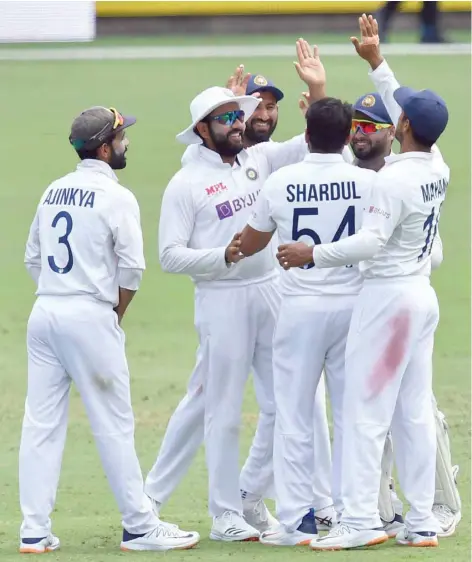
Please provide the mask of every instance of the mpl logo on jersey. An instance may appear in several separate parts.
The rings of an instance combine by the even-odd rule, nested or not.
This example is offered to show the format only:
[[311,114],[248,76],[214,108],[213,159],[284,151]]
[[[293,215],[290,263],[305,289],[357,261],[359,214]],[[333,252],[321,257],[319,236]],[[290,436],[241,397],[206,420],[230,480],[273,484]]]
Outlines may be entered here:
[[218,194],[224,191],[228,190],[228,187],[221,182],[220,182],[216,184],[206,188],[205,187],[206,191],[208,197]]
[[231,217],[236,213],[242,210],[253,206],[257,199],[260,190],[259,190],[242,197],[231,200],[226,201],[215,206],[217,213],[220,220]]

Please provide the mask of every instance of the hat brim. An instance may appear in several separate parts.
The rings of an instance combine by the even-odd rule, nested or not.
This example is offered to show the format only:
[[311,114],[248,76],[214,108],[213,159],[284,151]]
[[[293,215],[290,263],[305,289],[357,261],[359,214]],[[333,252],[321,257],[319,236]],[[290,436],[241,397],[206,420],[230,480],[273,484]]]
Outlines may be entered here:
[[244,122],[246,122],[255,111],[261,100],[253,96],[236,96],[238,97],[224,99],[208,108],[205,114],[201,115],[188,127],[177,135],[176,136],[176,140],[186,145],[197,144],[201,144],[202,140],[194,131],[195,126],[207,116],[219,107],[231,103],[237,103],[240,109],[245,112]]
[[372,112],[367,110],[363,107],[362,108],[354,106],[353,109],[354,111],[362,114],[370,118],[374,121],[380,123],[384,123],[393,124],[391,120],[385,121],[385,119],[379,117],[379,116]]
[[395,100],[402,109],[403,109],[406,102],[409,98],[417,93],[417,91],[411,88],[407,87],[400,87],[394,91],[393,96]]
[[282,91],[274,86],[260,86],[262,87],[257,87],[253,89],[248,93],[252,94],[257,92],[261,93],[264,92],[268,92],[272,94],[276,100],[276,102],[277,102],[281,101],[284,97],[284,95]]
[[121,125],[114,131],[118,132],[131,126],[135,124],[137,119],[133,116],[123,116],[123,125]]

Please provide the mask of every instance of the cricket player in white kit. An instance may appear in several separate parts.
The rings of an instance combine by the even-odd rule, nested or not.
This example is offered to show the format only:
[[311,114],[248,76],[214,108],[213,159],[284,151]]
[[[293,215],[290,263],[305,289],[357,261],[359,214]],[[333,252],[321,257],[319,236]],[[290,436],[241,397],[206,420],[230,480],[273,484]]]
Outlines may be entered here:
[[[245,123],[260,101],[251,96],[235,96],[231,90],[214,86],[199,94],[191,103],[192,124],[176,138],[187,145],[198,144],[198,157],[193,157],[174,177],[166,189],[162,203],[159,236],[161,266],[166,271],[190,275],[196,284],[195,323],[199,336],[202,369],[198,381],[193,377],[194,388],[203,392],[205,401],[204,418],[205,445],[209,479],[209,511],[214,520],[210,538],[223,541],[258,540],[260,532],[244,520],[239,478],[239,430],[245,383],[252,366],[256,384],[264,388],[264,395],[269,398],[266,411],[273,415],[272,343],[273,331],[280,300],[274,248],[269,248],[253,258],[241,260],[238,237],[233,237],[246,223],[263,183],[272,172],[283,166],[301,160],[307,150],[303,134],[285,143],[261,143],[243,150],[242,135]],[[267,447],[265,456],[253,457],[254,467],[246,472],[258,478],[260,487],[264,488],[259,471],[265,476],[268,484],[273,476],[269,459],[272,452],[273,422],[267,434]],[[315,78],[319,59],[309,53],[299,64],[310,88]],[[264,490],[255,490],[248,481],[246,489],[263,494]]]
[[[274,466],[277,512],[280,526],[263,533],[260,540],[265,544],[284,546],[308,544],[318,535],[314,524],[313,495],[310,484],[313,471],[313,427],[309,422],[313,417],[314,396],[324,367],[332,408],[334,427],[333,460],[333,497],[337,511],[342,511],[339,468],[341,464],[344,373],[344,352],[354,302],[362,286],[362,279],[357,266],[350,265],[324,271],[311,267],[291,270],[281,276],[282,303],[276,326],[273,355],[276,410],[276,426],[274,440]],[[276,230],[280,243],[285,244],[302,239],[318,244],[323,240],[335,241],[353,235],[359,228],[365,201],[375,177],[375,172],[354,167],[343,160],[342,153],[350,138],[352,115],[351,106],[333,98],[323,98],[311,105],[306,114],[306,138],[310,152],[301,163],[286,167],[273,174],[265,183],[254,211],[241,235],[241,253],[249,257],[265,248]]]
[[121,550],[163,550],[191,548],[199,542],[199,533],[187,533],[159,520],[143,490],[142,474],[134,445],[134,419],[131,405],[129,372],[125,352],[125,335],[119,323],[139,286],[145,266],[139,207],[133,193],[120,185],[114,171],[125,167],[128,142],[124,130],[135,122],[134,117],[123,117],[113,108],[93,107],[80,114],[73,122],[69,139],[81,159],[75,171],[53,182],[41,197],[30,231],[25,254],[26,267],[37,283],[36,300],[28,322],[27,335],[28,367],[28,386],[19,457],[20,500],[23,517],[20,553],[41,553],[59,548],[59,539],[52,534],[50,515],[54,506],[67,430],[69,397],[72,381],[76,385],[85,406],[104,469],[122,515],[123,535]]
[[349,238],[338,242],[311,246],[301,243],[279,246],[278,259],[285,269],[311,263],[316,267],[329,268],[358,262],[365,282],[354,307],[346,349],[346,378],[343,415],[342,494],[344,510],[339,524],[325,537],[312,540],[311,547],[315,550],[335,550],[380,544],[389,538],[381,526],[378,507],[382,454],[388,430],[392,429],[400,485],[411,508],[405,518],[405,528],[397,534],[397,543],[410,546],[437,546],[438,524],[432,512],[435,489],[436,432],[432,400],[432,357],[435,332],[439,317],[437,297],[430,283],[431,253],[449,180],[449,169],[433,146],[446,128],[449,115],[445,102],[431,90],[416,91],[398,87],[393,96],[403,110],[395,132],[401,146],[401,154],[388,157],[384,168],[378,172],[364,215],[361,231]]
[[[145,491],[153,501],[156,513],[160,511],[182,479],[188,469],[204,439],[204,420],[205,400],[202,390],[203,355],[200,347],[197,351],[197,362],[188,387],[188,391],[169,421],[156,461],[145,481]],[[263,497],[272,495],[273,482],[268,485],[273,470],[272,459],[272,434],[275,415],[271,389],[268,401],[263,384],[255,378],[255,390],[260,409],[256,433],[247,461],[241,472],[240,483],[244,517],[249,524],[262,533],[276,523],[263,503]],[[278,122],[278,104],[284,97],[283,92],[271,81],[260,74],[244,75],[242,67],[238,67],[228,82],[228,87],[237,93],[239,88],[243,93],[242,82],[248,81],[245,90],[248,95],[258,94],[260,102],[246,124],[243,136],[244,147],[248,148],[270,140]],[[313,483],[317,521],[321,529],[329,530],[335,517],[331,496],[331,446],[327,419],[324,381],[322,378],[315,399],[314,442],[316,470],[313,475]],[[193,161],[198,154],[198,145],[190,145],[182,160],[183,165]],[[254,463],[253,457],[261,459]]]
[[[370,77],[378,90],[381,100],[375,94],[366,96],[358,102],[357,110],[366,115],[367,119],[381,117],[382,122],[388,121],[397,123],[401,113],[401,109],[394,99],[394,93],[400,86],[389,66],[380,53],[379,40],[374,19],[363,15],[359,20],[360,25],[361,41],[354,37],[351,39],[359,56],[368,62],[371,67]],[[457,484],[458,466],[452,464],[452,459],[448,425],[444,414],[440,411],[433,394],[432,398],[436,424],[437,446],[436,471],[436,488],[433,509],[433,513],[441,527],[438,537],[448,537],[453,535],[461,518],[461,501]],[[382,475],[379,502],[380,515],[385,524],[386,532],[391,536],[395,536],[395,528],[398,531],[403,522],[402,514],[403,506],[395,492],[392,476],[393,464],[392,436],[389,435],[386,441],[382,463]],[[357,165],[365,165],[374,164],[373,169],[379,170],[384,165],[375,158],[375,140],[369,141],[373,137],[377,137],[383,133],[378,132],[373,135],[358,135],[353,138],[352,148],[356,157],[362,156],[362,160],[358,160]],[[433,270],[441,264],[443,258],[441,238],[438,231],[434,240],[431,256]],[[359,154],[360,144],[356,141],[364,141],[364,154]],[[366,154],[365,144],[372,146],[372,154]],[[386,145],[382,159],[390,153],[390,148]],[[434,145],[435,154],[439,157],[439,149]],[[364,107],[373,101],[376,103],[373,107]],[[379,100],[384,109],[378,110]],[[369,103],[365,104],[366,99]]]

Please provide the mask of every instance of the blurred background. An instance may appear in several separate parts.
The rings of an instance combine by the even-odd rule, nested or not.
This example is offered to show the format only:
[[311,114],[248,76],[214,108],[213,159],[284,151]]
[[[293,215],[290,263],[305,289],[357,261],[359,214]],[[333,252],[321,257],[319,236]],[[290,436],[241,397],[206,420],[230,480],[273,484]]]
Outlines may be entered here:
[[[304,120],[297,104],[305,88],[294,69],[295,41],[300,36],[318,46],[327,74],[327,93],[352,102],[373,89],[367,64],[357,56],[348,38],[359,34],[358,17],[364,11],[378,16],[381,29],[381,50],[400,82],[414,88],[432,88],[446,100],[450,113],[449,125],[438,144],[451,170],[451,182],[441,216],[441,236],[444,246],[444,264],[432,275],[442,311],[435,344],[434,375],[435,394],[451,428],[453,459],[461,468],[459,483],[464,503],[463,518],[457,534],[428,555],[428,560],[470,562],[470,341],[470,277],[471,109],[470,2],[437,2],[215,1],[170,2],[57,0],[0,0],[0,106],[2,110],[0,216],[0,378],[2,393],[0,404],[0,494],[1,562],[16,562],[19,521],[17,477],[18,444],[26,389],[25,330],[36,290],[23,265],[25,243],[37,203],[50,182],[74,169],[78,159],[68,140],[72,119],[84,109],[94,105],[111,106],[137,117],[137,125],[129,129],[128,166],[119,173],[120,182],[135,192],[141,208],[147,268],[140,289],[124,321],[136,424],[136,442],[144,474],[152,465],[169,418],[184,393],[194,362],[197,343],[193,323],[193,286],[186,276],[163,274],[157,256],[157,233],[162,193],[171,177],[179,170],[184,147],[174,137],[189,124],[191,98],[209,86],[224,85],[236,66],[244,62],[247,71],[271,78],[286,95],[279,105],[279,121],[273,139],[280,142],[304,131]],[[80,399],[74,390],[71,399],[69,433],[53,527],[66,547],[57,560],[72,562],[110,562],[119,537],[120,518],[104,477]],[[201,450],[194,465],[165,510],[165,519],[208,535],[207,480],[204,456]],[[205,539],[194,556],[206,562],[286,562],[286,552],[269,549],[254,550],[249,542],[234,550]],[[241,462],[245,459],[255,428],[258,410],[251,383],[245,399],[241,437]],[[382,562],[398,562],[398,549],[382,548]],[[290,557],[305,556],[296,550]]]
[[0,0],[0,42],[61,41],[88,41],[119,36],[147,37],[189,35],[204,36],[211,42],[212,37],[220,35],[316,34],[345,33],[352,29],[352,15],[366,12],[375,14],[379,21],[382,41],[396,40],[400,38],[429,43],[463,40],[470,36],[470,22],[471,2],[464,1],[390,2],[355,1],[299,1],[295,0],[277,1],[256,0],[198,1],[138,1],[38,0]]

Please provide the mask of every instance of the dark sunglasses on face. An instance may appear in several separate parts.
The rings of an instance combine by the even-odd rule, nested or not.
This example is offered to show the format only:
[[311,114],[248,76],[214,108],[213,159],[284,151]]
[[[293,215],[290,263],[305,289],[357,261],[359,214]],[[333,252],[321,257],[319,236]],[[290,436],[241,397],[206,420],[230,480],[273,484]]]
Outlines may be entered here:
[[245,112],[242,110],[236,110],[232,111],[228,111],[224,113],[216,115],[209,117],[209,120],[216,121],[220,124],[228,126],[232,126],[238,120],[244,123]]

